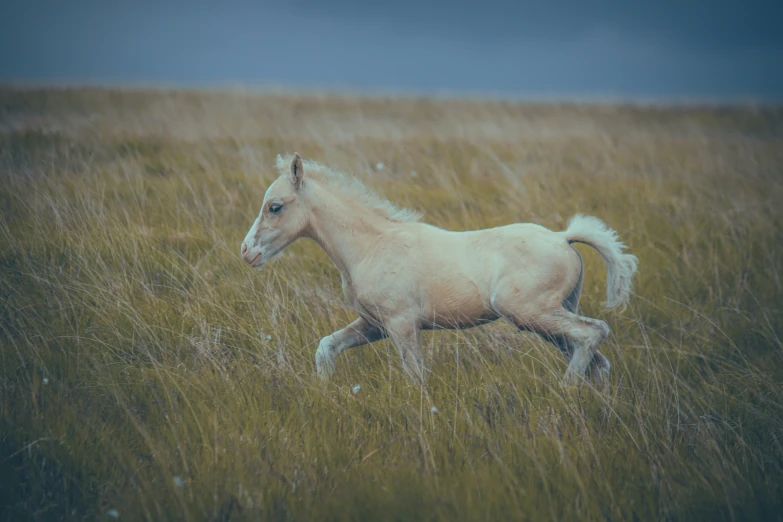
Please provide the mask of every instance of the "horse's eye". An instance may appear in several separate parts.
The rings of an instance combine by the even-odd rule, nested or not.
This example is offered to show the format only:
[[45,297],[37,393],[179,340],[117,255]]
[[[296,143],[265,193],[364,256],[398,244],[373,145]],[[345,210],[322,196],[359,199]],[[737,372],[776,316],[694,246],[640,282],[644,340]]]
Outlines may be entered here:
[[282,205],[278,204],[271,204],[269,208],[269,212],[272,214],[278,214],[282,208]]

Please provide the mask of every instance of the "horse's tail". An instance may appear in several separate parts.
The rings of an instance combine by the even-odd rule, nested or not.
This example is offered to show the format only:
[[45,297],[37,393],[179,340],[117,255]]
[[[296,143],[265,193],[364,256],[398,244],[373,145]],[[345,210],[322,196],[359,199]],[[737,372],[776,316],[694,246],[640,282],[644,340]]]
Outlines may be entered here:
[[632,286],[632,279],[637,270],[638,260],[636,256],[622,252],[627,246],[618,239],[618,235],[616,231],[608,227],[599,218],[577,214],[571,218],[566,230],[559,233],[566,238],[569,244],[576,242],[586,244],[596,249],[603,259],[607,268],[607,299],[605,306],[610,309],[620,306],[624,309],[628,303]]

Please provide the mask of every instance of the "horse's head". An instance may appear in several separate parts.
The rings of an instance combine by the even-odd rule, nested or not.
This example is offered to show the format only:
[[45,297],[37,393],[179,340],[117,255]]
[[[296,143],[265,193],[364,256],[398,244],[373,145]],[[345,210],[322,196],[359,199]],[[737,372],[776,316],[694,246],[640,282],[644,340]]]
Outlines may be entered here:
[[302,161],[299,155],[295,153],[290,164],[289,171],[273,182],[266,191],[259,215],[248,232],[241,245],[241,254],[244,260],[253,267],[259,268],[298,238],[299,238],[307,224],[307,210],[301,197],[304,173]]

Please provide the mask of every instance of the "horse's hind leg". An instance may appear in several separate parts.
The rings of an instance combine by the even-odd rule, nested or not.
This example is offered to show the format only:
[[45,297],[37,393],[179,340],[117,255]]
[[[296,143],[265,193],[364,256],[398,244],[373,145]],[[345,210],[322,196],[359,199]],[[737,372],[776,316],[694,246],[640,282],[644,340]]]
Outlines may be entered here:
[[598,386],[603,387],[608,384],[610,369],[611,365],[609,361],[601,352],[596,350],[591,361],[590,362],[586,373],[595,381]]
[[[581,256],[577,253],[580,263],[580,274],[577,283],[570,293],[562,303],[563,307],[568,311],[574,314],[578,314],[579,301],[583,284],[583,262]],[[545,338],[559,349],[566,359],[570,361],[572,357],[575,348],[570,341],[568,336],[549,333]]]
[[[600,351],[596,350],[588,366],[587,373],[599,386],[603,386],[607,384],[611,365],[609,361]],[[579,301],[583,285],[584,265],[580,254],[580,275],[576,285],[563,302],[563,307],[568,311],[574,314],[578,314]],[[561,336],[550,336],[550,340],[564,355],[570,361],[573,351],[573,347],[569,345],[567,337]]]
[[[608,384],[608,378],[611,365],[609,361],[600,351],[596,350],[592,358],[589,363],[586,374],[595,382],[597,386],[602,387]],[[543,334],[544,338],[558,348],[568,361],[570,361],[575,348],[572,341],[567,336],[561,335]]]
[[577,315],[562,307],[550,310],[532,312],[518,311],[503,307],[497,312],[521,329],[534,331],[560,348],[567,357],[570,355],[570,361],[564,377],[566,381],[572,382],[579,378],[584,377],[589,366],[597,353],[597,348],[608,335],[610,330],[608,324],[602,321]]
[[[589,366],[596,356],[598,347],[608,335],[610,330],[608,325],[603,321],[585,317],[574,314],[562,308],[536,317],[531,328],[546,338],[552,335],[564,337],[566,343],[572,350],[570,362],[564,376],[565,380],[573,382],[578,378],[585,376]],[[599,356],[605,360],[605,356]]]

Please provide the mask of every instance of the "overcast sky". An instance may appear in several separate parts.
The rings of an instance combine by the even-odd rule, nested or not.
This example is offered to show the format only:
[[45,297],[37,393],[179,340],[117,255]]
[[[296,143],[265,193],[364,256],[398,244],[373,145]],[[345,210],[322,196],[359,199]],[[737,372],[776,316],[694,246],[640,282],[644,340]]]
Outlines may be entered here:
[[0,82],[14,81],[86,83],[287,86],[303,89],[469,93],[527,97],[678,98],[747,98],[783,101],[783,0],[734,2],[693,0],[641,2],[553,2],[434,0],[290,0],[246,2],[81,0],[0,0]]

